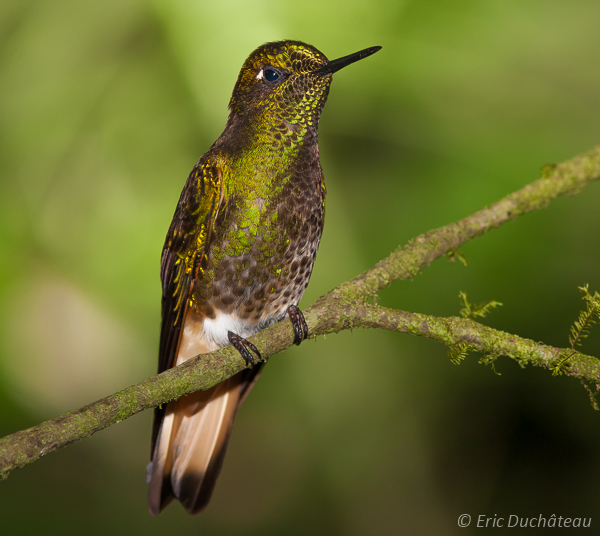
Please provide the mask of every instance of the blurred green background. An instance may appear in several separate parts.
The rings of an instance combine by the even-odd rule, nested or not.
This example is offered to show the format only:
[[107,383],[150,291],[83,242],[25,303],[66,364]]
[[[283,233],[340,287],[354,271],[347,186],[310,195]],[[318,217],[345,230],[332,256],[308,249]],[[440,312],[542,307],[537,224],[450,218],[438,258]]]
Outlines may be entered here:
[[[361,272],[415,235],[461,218],[538,178],[543,165],[568,159],[600,142],[599,2],[594,0],[320,1],[289,2],[261,1],[107,0],[103,2],[0,0],[0,433],[5,435],[80,406],[155,373],[160,313],[159,255],[186,174],[225,126],[228,99],[244,58],[262,42],[286,38],[305,40],[333,59],[372,45],[383,45],[380,53],[336,75],[320,127],[320,145],[328,192],[325,232],[304,307],[334,286]],[[460,366],[453,366],[438,343],[394,333],[355,331],[304,344],[272,359],[238,417],[229,450],[211,505],[200,517],[189,518],[176,503],[155,520],[147,515],[144,471],[149,455],[150,415],[149,411],[17,471],[0,484],[2,534],[211,534],[378,534],[467,534],[475,531],[456,527],[459,514],[594,517],[600,497],[600,419],[578,381],[518,366],[504,357],[497,362],[498,377],[473,354]],[[577,287],[585,283],[600,291],[600,185],[594,183],[579,196],[559,199],[543,211],[528,215],[464,246],[468,267],[439,260],[412,281],[399,282],[380,294],[380,304],[439,316],[458,314],[460,289],[476,302],[494,299],[505,303],[484,323],[549,344],[567,346],[569,327],[583,306]],[[596,328],[582,350],[600,357],[600,328]]]

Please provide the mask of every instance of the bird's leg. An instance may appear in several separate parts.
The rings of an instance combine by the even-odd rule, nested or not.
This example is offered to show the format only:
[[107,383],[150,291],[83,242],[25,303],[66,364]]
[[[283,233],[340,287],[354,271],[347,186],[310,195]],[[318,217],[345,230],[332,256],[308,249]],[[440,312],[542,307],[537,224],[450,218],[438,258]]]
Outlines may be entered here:
[[303,314],[299,308],[294,305],[292,305],[287,309],[287,313],[291,321],[294,331],[294,344],[299,345],[304,340],[308,338],[308,327],[305,319]]
[[235,348],[239,352],[241,356],[245,361],[247,365],[254,365],[254,358],[250,351],[250,350],[254,352],[258,357],[258,359],[261,359],[261,355],[256,346],[251,343],[244,338],[228,330],[228,340]]

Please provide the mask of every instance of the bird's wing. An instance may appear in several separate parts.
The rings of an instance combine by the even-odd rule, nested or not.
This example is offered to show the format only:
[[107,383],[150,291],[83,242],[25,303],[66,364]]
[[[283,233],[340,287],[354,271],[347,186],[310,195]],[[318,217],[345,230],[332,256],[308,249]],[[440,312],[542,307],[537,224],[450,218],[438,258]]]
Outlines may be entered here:
[[[162,300],[162,316],[159,351],[159,373],[173,367],[177,356],[182,327],[194,286],[202,277],[202,264],[214,234],[215,222],[225,199],[225,191],[221,168],[207,163],[203,157],[190,173],[181,195],[163,247],[161,262]],[[158,433],[165,411],[164,407],[155,410],[151,452],[153,453]]]

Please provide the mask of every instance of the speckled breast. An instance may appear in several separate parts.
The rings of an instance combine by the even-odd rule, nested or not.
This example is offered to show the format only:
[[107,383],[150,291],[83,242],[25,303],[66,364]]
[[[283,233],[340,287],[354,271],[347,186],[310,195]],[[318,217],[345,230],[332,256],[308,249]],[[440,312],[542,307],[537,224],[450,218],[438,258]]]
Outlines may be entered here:
[[321,169],[318,165],[297,165],[287,178],[278,195],[271,199],[264,199],[246,192],[241,195],[232,195],[223,211],[219,214],[216,236],[209,250],[203,268],[204,276],[194,287],[194,301],[200,312],[209,318],[214,318],[219,313],[232,314],[245,324],[261,329],[282,318],[289,306],[298,304],[308,284],[317,252],[323,227],[325,190],[323,185]]

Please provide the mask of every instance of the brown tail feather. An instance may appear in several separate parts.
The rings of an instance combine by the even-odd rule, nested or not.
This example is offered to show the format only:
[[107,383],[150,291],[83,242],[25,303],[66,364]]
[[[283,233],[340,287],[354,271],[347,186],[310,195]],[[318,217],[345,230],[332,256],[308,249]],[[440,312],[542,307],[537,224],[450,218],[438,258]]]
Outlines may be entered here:
[[190,394],[168,404],[155,447],[148,496],[149,511],[153,515],[158,515],[174,498],[178,499],[190,514],[198,514],[208,504],[221,469],[236,413],[241,401],[240,397],[245,395],[253,385],[262,365],[243,371],[210,389]]

